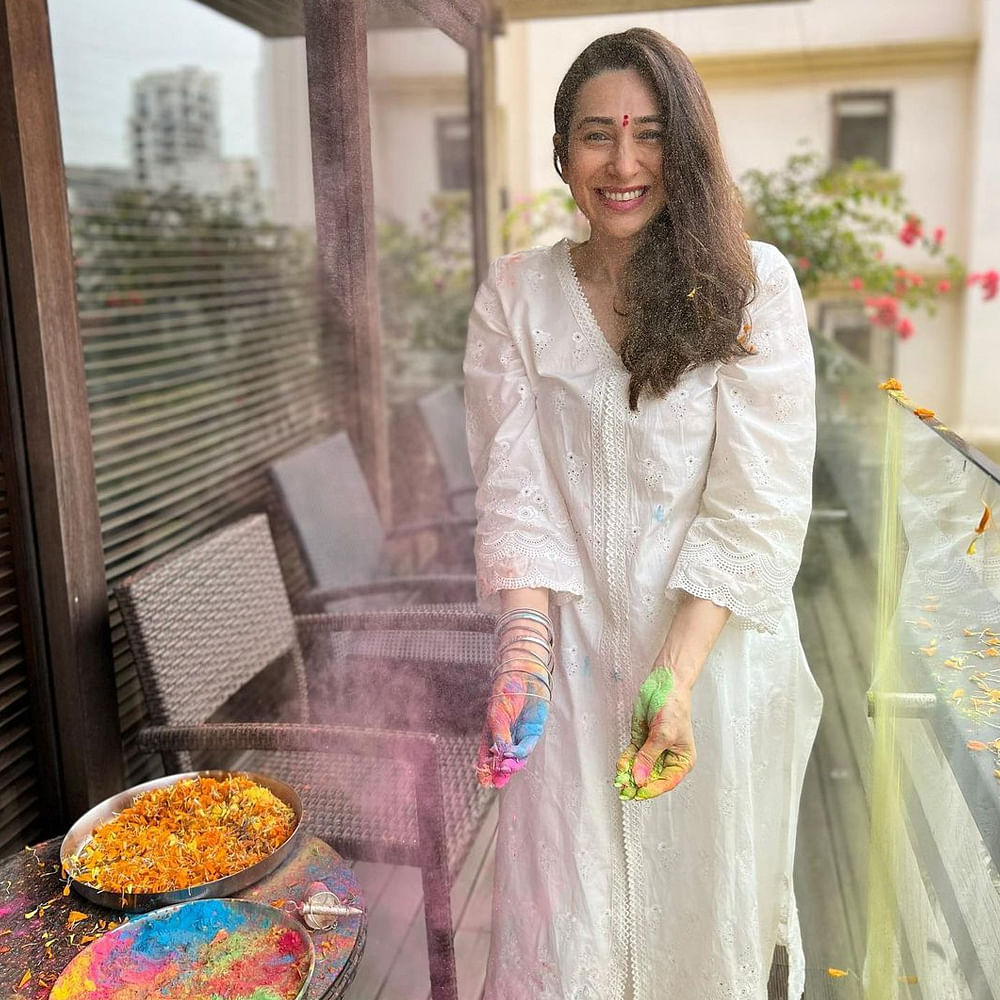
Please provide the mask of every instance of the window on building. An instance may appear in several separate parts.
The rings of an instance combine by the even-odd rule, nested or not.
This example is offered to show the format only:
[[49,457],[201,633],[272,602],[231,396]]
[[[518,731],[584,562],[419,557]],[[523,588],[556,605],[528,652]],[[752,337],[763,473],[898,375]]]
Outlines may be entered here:
[[471,131],[468,116],[437,117],[436,124],[436,140],[440,190],[445,191],[468,190],[471,186]]
[[833,161],[839,163],[848,163],[859,158],[869,159],[885,169],[890,166],[892,108],[892,92],[851,92],[833,95]]
[[819,334],[838,343],[842,348],[880,377],[887,377],[893,371],[895,338],[891,331],[872,325],[862,306],[852,302],[823,302],[820,306],[816,327]]

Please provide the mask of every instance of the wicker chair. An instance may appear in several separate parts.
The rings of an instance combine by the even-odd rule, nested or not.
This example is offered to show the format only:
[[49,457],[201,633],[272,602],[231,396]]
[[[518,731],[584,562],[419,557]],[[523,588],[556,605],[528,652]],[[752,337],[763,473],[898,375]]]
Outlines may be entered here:
[[[433,1000],[457,1000],[449,889],[490,803],[490,794],[479,788],[474,776],[475,739],[410,730],[387,730],[359,724],[348,706],[340,706],[340,724],[316,725],[309,710],[304,649],[328,671],[345,665],[322,661],[328,635],[349,628],[374,641],[388,630],[404,630],[414,647],[423,635],[434,636],[431,656],[440,657],[443,630],[450,630],[454,663],[464,664],[485,652],[484,635],[492,630],[492,618],[469,606],[421,608],[363,614],[293,616],[264,515],[249,517],[173,554],[124,581],[116,590],[153,724],[140,731],[139,746],[162,754],[169,769],[191,769],[196,751],[199,765],[214,766],[256,769],[286,781],[300,791],[307,827],[349,857],[421,867]],[[227,721],[245,710],[253,721]],[[345,667],[357,670],[361,659]]]
[[[476,581],[472,570],[472,517],[450,517],[409,522],[386,532],[347,434],[341,431],[279,459],[269,467],[269,477],[280,508],[289,521],[304,558],[313,589],[297,602],[301,610],[352,610],[412,603],[474,602]],[[395,577],[387,574],[386,542],[415,537],[430,531],[438,536],[441,550],[453,550],[458,539],[464,555],[446,572]]]
[[474,503],[476,486],[469,456],[466,435],[465,409],[462,388],[459,384],[451,383],[423,396],[417,401],[422,418],[432,442],[445,483],[449,504],[453,514],[460,517],[475,517]]

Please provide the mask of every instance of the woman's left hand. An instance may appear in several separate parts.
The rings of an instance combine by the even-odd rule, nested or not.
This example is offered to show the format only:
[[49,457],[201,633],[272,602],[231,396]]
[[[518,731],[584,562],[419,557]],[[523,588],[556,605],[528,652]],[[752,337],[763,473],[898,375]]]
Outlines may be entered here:
[[641,687],[633,707],[630,745],[617,760],[615,785],[622,800],[649,799],[671,790],[683,779],[694,766],[696,756],[691,719],[690,689],[676,685],[672,669],[659,667],[653,670]]

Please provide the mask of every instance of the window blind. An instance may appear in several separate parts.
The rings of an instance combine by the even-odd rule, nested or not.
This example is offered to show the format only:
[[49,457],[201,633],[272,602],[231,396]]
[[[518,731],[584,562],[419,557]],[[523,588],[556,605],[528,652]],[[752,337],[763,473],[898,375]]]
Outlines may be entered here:
[[7,470],[0,467],[0,858],[40,838],[43,822],[27,669],[17,588],[15,584],[15,568],[7,485]]
[[111,590],[122,577],[251,510],[264,510],[268,500],[266,469],[274,459],[343,425],[347,398],[345,348],[335,343],[321,320],[313,235],[244,217],[213,202],[176,191],[161,194],[125,192],[109,210],[76,212],[71,220],[77,271],[78,303],[90,407],[120,715],[129,780],[142,781],[158,772],[159,760],[136,752],[135,735],[145,716],[142,692]]

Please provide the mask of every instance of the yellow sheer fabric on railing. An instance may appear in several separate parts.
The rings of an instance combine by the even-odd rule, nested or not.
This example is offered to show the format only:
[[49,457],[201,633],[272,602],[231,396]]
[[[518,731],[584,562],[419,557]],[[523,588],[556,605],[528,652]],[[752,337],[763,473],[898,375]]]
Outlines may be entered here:
[[896,390],[888,402],[884,455],[876,623],[870,703],[873,720],[867,957],[864,974],[865,998],[885,1000],[896,997],[955,998],[994,997],[1000,989],[1000,780],[1000,537],[994,529],[991,512],[1000,496],[996,467],[935,421],[915,415],[913,402]]

